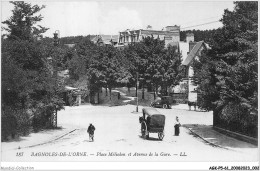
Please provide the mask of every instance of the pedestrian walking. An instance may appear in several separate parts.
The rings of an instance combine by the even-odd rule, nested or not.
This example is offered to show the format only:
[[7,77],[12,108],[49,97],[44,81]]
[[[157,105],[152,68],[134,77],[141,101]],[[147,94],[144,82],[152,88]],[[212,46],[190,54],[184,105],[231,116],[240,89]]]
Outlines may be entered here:
[[175,136],[179,136],[180,130],[180,128],[181,124],[180,124],[178,116],[176,116],[176,120],[174,125],[175,129]]
[[89,141],[94,141],[94,133],[95,129],[94,124],[93,126],[91,122],[90,124],[87,131],[89,134]]

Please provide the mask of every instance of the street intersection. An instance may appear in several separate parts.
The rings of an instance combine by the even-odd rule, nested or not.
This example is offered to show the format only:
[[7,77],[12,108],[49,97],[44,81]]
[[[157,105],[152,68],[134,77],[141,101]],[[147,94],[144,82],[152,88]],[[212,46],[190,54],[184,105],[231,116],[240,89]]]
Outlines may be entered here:
[[[116,106],[112,107],[105,106],[81,105],[82,106],[68,107],[58,113],[58,126],[62,128],[61,130],[56,130],[41,132],[29,135],[19,142],[8,142],[2,143],[2,160],[5,161],[195,161],[203,161],[207,162],[216,161],[254,161],[258,160],[258,151],[257,147],[237,140],[237,143],[247,144],[236,148],[229,149],[213,146],[200,139],[193,135],[189,129],[184,127],[188,124],[195,124],[208,126],[212,125],[212,112],[192,111],[177,106],[172,109],[157,109],[166,116],[165,131],[165,136],[163,140],[159,142],[157,134],[151,134],[148,140],[141,138],[139,118],[142,114],[139,109],[139,113],[135,112],[135,105]],[[177,115],[180,119],[180,123],[184,126],[180,129],[180,136],[174,136],[174,120]],[[87,129],[91,122],[96,128],[94,142],[89,141]],[[20,153],[23,156],[16,156]],[[138,108],[142,109],[142,105]]]

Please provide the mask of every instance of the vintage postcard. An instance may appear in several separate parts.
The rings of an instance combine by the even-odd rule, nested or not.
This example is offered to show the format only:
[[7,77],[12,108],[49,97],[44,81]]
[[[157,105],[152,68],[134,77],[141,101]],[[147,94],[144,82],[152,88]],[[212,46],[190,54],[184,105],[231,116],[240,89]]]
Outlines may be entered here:
[[1,1],[1,153],[1,170],[104,170],[108,169],[133,170],[190,170],[194,169],[213,170],[259,170],[258,123],[258,1],[174,1],[126,0],[122,1],[112,0],[94,0],[92,1]]

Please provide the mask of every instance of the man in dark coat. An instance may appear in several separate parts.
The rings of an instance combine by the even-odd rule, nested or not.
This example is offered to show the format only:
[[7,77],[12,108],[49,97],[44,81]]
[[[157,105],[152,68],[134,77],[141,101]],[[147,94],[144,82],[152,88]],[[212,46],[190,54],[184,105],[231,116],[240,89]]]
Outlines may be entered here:
[[94,124],[93,126],[90,122],[90,124],[87,131],[89,134],[89,139],[90,141],[94,141],[94,133],[95,129]]

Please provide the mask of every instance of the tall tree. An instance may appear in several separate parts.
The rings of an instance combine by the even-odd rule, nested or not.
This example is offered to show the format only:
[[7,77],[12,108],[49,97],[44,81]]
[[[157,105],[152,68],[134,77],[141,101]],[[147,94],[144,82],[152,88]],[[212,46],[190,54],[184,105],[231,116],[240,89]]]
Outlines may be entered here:
[[[201,59],[195,65],[195,76],[200,79],[199,89],[201,90],[203,99],[210,100],[211,106],[207,101],[203,107],[213,109],[217,106],[212,105],[215,101],[220,105],[224,105],[231,101],[242,104],[248,111],[257,111],[258,77],[257,67],[258,67],[258,26],[258,2],[242,2],[235,2],[235,7],[233,11],[225,10],[222,20],[223,26],[222,28],[217,30],[213,38],[213,41],[211,45],[211,50]],[[213,94],[217,95],[213,99],[209,97]],[[211,90],[210,94],[205,92]]]
[[[43,40],[37,39],[48,29],[41,26],[35,26],[43,18],[41,15],[35,16],[44,6],[40,7],[37,5],[33,5],[23,2],[11,2],[14,6],[13,15],[7,20],[2,23],[6,25],[5,29],[8,33],[6,39],[3,39],[2,46],[2,60],[5,61],[2,65],[2,110],[4,111],[9,108],[16,110],[22,110],[26,112],[13,112],[15,113],[5,112],[8,115],[14,115],[19,122],[18,126],[20,126],[24,123],[28,123],[29,121],[23,121],[19,119],[21,115],[28,115],[41,122],[44,126],[49,120],[53,111],[58,107],[58,109],[62,108],[62,101],[57,94],[55,90],[56,88],[56,77],[53,77],[52,64],[49,59],[53,52],[51,46]],[[34,113],[29,114],[27,110],[34,110]]]
[[40,22],[43,18],[41,15],[34,15],[37,13],[44,8],[45,8],[45,6],[31,5],[30,3],[26,3],[22,1],[11,1],[10,3],[14,5],[14,9],[12,11],[13,15],[7,20],[2,23],[7,25],[8,26],[3,28],[10,33],[7,37],[14,39],[27,40],[31,40],[38,37],[42,37],[42,33],[46,32],[48,29],[39,25],[35,27],[36,23]]
[[156,88],[153,90],[157,92],[158,87],[161,87],[163,91],[164,96],[168,94],[167,87],[174,85],[181,79],[179,72],[180,70],[181,60],[180,55],[175,47],[169,46],[165,49],[165,42],[155,38],[151,36],[144,38],[141,42],[130,45],[125,49],[125,53],[131,64],[129,68],[129,71],[135,80],[136,74],[137,72],[141,81],[142,85],[146,85],[151,84]]

